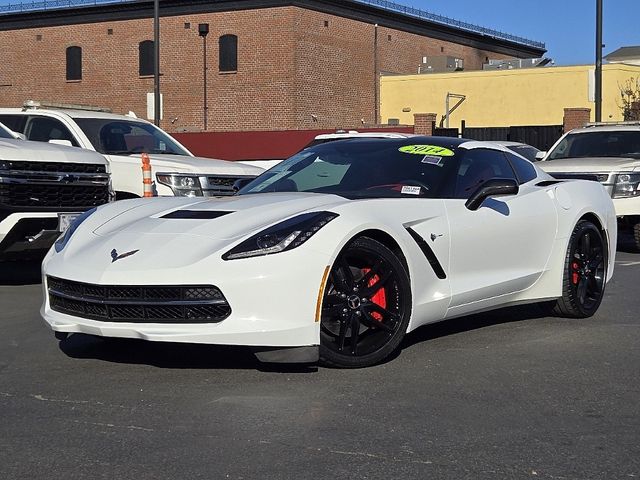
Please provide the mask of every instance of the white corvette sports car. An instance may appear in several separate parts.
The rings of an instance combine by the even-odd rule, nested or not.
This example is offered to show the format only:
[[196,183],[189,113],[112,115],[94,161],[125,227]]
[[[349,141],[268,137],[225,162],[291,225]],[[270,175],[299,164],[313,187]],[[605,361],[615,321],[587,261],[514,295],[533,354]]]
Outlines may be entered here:
[[599,183],[579,180],[557,181],[505,147],[460,139],[417,136],[397,139],[357,138],[310,146],[244,186],[234,198],[163,198],[120,201],[80,216],[52,248],[43,263],[44,302],[40,312],[60,339],[73,332],[159,341],[252,346],[261,361],[313,362],[319,359],[327,365],[357,368],[378,363],[398,348],[405,333],[425,324],[508,305],[548,301],[557,315],[586,318],[596,312],[613,271],[617,231],[613,202]]

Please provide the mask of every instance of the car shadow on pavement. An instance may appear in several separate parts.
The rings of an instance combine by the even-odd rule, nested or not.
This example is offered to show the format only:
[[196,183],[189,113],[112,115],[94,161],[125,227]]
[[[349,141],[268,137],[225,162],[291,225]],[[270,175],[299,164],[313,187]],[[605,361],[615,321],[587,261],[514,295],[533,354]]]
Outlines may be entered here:
[[438,338],[457,334],[495,325],[517,322],[534,319],[543,318],[549,315],[549,307],[545,304],[530,304],[503,308],[480,313],[442,321],[422,326],[411,332],[405,337],[399,351],[415,344]]
[[28,261],[14,261],[0,262],[0,286],[15,285],[32,285],[41,283],[41,260],[32,260]]
[[303,364],[268,364],[259,362],[248,347],[181,343],[155,342],[133,339],[100,337],[82,334],[73,334],[59,343],[59,348],[69,357],[79,359],[96,359],[115,363],[152,365],[160,368],[177,369],[250,369],[262,371],[289,373],[301,373],[318,370],[316,367]]

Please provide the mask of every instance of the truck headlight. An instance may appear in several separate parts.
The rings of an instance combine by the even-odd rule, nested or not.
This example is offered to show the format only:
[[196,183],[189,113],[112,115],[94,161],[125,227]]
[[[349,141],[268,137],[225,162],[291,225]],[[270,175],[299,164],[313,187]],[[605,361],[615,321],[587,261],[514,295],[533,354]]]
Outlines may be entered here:
[[175,196],[183,196],[190,197],[203,196],[202,187],[198,176],[185,174],[166,174],[160,173],[156,175],[158,183],[169,186],[172,190]]
[[613,198],[619,198],[634,197],[640,195],[640,174],[635,173],[631,174],[624,173],[616,175],[616,179],[613,192]]

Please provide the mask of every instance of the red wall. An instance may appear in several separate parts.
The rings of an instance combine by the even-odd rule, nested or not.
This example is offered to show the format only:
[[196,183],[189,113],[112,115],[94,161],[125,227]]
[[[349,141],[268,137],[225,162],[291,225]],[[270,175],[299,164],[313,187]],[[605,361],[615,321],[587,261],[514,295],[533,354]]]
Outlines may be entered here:
[[[336,132],[332,130],[291,130],[289,131],[260,131],[238,132],[210,132],[176,133],[172,134],[175,138],[189,149],[194,155],[225,160],[274,160],[287,158],[300,150],[313,140],[316,135]],[[370,129],[359,129],[358,132],[373,132],[377,131],[392,132],[413,133],[413,127],[402,127]]]

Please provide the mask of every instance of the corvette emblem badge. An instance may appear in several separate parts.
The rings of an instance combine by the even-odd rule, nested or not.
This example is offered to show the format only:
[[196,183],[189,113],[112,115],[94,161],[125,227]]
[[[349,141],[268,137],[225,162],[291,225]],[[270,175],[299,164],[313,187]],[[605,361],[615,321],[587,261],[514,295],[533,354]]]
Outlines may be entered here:
[[122,254],[118,254],[117,250],[113,249],[110,254],[112,259],[112,263],[116,261],[130,256],[133,255],[139,251],[139,249],[130,251]]

